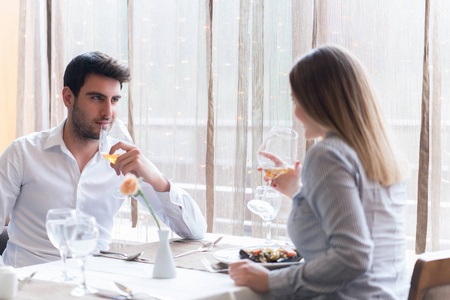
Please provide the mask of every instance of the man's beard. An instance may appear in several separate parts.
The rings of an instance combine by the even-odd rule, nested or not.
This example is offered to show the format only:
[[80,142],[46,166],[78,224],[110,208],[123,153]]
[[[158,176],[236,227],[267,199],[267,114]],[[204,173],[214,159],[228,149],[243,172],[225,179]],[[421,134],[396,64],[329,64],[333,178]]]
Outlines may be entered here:
[[86,141],[93,140],[99,140],[99,131],[95,127],[91,125],[89,120],[88,120],[83,112],[78,108],[77,103],[77,99],[75,99],[74,104],[72,111],[72,117],[74,132],[76,136],[82,140]]

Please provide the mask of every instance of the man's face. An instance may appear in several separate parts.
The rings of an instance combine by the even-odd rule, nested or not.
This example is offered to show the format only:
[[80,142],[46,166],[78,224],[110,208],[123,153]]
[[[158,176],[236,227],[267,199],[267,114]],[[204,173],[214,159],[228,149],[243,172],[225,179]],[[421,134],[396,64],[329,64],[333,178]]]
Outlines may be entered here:
[[70,112],[75,133],[81,140],[87,140],[98,139],[100,130],[101,124],[106,122],[112,125],[116,117],[118,109],[118,102],[121,97],[120,92],[120,83],[115,79],[95,74],[91,74],[86,77],[84,85],[81,88],[77,98],[75,98],[73,106]]

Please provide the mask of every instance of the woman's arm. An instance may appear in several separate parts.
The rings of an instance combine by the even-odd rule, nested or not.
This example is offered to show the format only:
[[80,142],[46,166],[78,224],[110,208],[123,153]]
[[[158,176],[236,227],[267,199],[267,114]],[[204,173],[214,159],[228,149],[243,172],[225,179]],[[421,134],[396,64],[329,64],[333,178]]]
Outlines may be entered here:
[[340,153],[324,145],[313,148],[304,167],[303,180],[304,184],[302,193],[315,217],[320,221],[320,230],[325,237],[326,251],[319,250],[321,254],[299,267],[292,267],[288,269],[274,271],[269,274],[269,289],[276,294],[294,295],[298,297],[305,297],[335,292],[343,288],[360,275],[367,271],[372,262],[373,243],[371,239],[359,193],[356,178],[355,167]]

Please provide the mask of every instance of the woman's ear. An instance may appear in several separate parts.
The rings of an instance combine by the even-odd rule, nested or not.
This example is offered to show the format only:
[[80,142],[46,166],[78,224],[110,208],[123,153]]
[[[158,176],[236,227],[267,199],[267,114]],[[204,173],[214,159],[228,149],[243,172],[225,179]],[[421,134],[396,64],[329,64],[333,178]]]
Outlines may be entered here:
[[74,103],[75,98],[74,95],[69,87],[67,87],[67,86],[63,88],[62,93],[64,104],[68,109],[72,108]]

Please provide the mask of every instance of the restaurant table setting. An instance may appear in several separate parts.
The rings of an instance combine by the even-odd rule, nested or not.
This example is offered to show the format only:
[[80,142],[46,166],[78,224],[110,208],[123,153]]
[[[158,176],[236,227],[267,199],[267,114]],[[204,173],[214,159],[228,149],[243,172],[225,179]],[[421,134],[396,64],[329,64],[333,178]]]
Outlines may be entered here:
[[[60,261],[37,265],[16,269],[19,278],[24,278],[33,273],[33,279],[20,286],[14,299],[21,300],[44,299],[98,299],[102,298],[119,299],[210,299],[218,300],[224,299],[269,299],[266,295],[257,294],[247,287],[237,287],[226,272],[216,272],[216,270],[226,269],[227,265],[220,261],[227,261],[214,254],[231,252],[234,257],[240,248],[259,245],[263,245],[265,240],[245,237],[226,236],[222,238],[214,234],[207,234],[206,241],[175,239],[170,240],[170,246],[176,268],[176,277],[169,279],[158,279],[153,277],[152,273],[157,252],[158,242],[120,247],[116,247],[110,250],[121,254],[103,253],[97,253],[87,258],[85,266],[86,282],[87,286],[97,289],[96,293],[78,297],[70,295],[70,290],[79,283],[81,276],[80,268],[75,259],[67,259],[68,274],[76,278],[71,281],[63,283],[52,281],[60,271]],[[128,255],[140,254],[130,261]],[[177,256],[188,251],[188,254]]]

